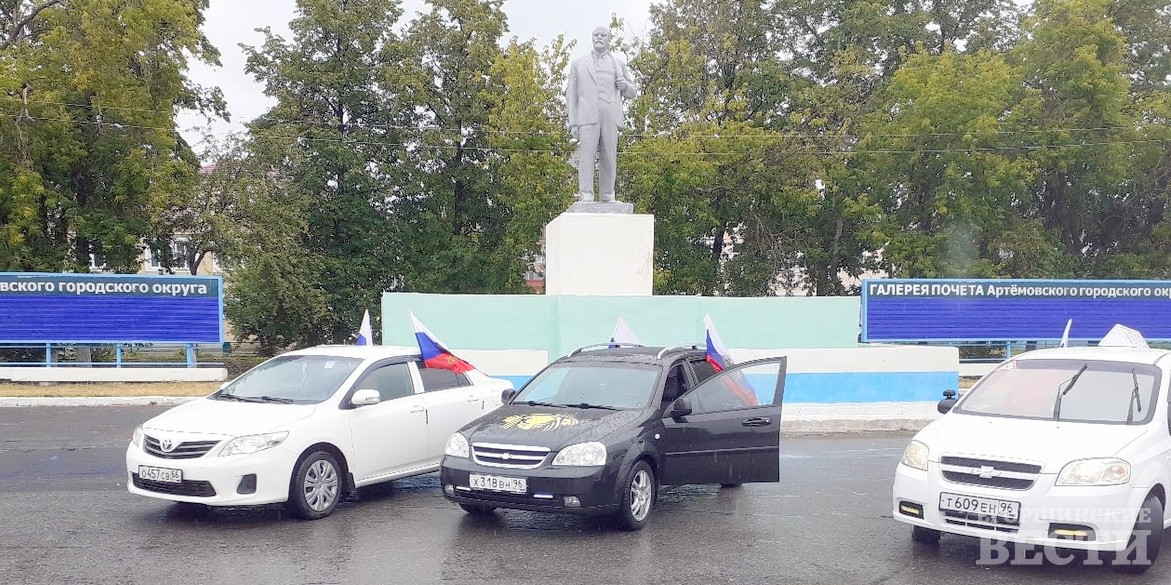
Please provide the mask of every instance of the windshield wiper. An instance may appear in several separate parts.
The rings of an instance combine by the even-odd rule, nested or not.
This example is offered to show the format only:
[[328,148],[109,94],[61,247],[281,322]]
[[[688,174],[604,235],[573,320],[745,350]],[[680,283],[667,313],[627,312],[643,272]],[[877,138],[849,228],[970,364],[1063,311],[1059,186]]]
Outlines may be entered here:
[[596,409],[617,410],[621,409],[611,406],[594,404],[582,402],[583,403],[570,404],[566,406],[577,408],[586,409]]
[[214,394],[213,393],[212,398],[227,400],[242,401],[251,401],[250,399],[232,394],[224,393],[220,393],[218,392]]
[[1088,367],[1088,363],[1083,365],[1073,377],[1068,382],[1063,389],[1059,384],[1059,391],[1055,402],[1053,414],[1053,420],[1060,420],[1060,412],[1062,400],[1065,394],[1069,392],[1080,377]]
[[1128,408],[1127,423],[1132,423],[1134,411],[1136,406],[1139,413],[1142,412],[1140,391],[1136,371],[1132,369],[1133,388]]
[[268,396],[269,395],[263,395],[255,398],[260,402],[275,403],[286,404],[290,404],[294,402],[294,400],[289,398]]
[[529,400],[522,403],[531,406],[546,406],[551,407],[564,408],[566,405],[550,403],[546,402],[536,401]]

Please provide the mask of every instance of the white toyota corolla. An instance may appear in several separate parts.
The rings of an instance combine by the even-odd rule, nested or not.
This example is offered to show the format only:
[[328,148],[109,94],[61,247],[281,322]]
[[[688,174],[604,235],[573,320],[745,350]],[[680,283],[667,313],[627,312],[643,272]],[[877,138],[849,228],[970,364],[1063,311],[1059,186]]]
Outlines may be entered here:
[[1171,483],[1171,431],[1168,407],[1171,351],[1150,348],[1135,331],[1116,327],[1095,347],[1043,349],[1024,353],[996,367],[958,400],[948,393],[938,408],[946,414],[920,431],[908,445],[898,466],[893,487],[893,512],[895,519],[912,525],[912,540],[924,543],[936,543],[943,532],[1040,547],[1047,551],[1074,549],[1107,552],[1116,569],[1143,572],[1157,556],[1164,528],[1168,525],[1167,496]]
[[135,429],[126,456],[129,492],[172,501],[221,506],[243,506],[285,502],[294,515],[313,520],[330,514],[344,495],[357,487],[437,471],[448,437],[462,426],[501,405],[501,392],[512,387],[510,381],[491,378],[475,370],[461,374],[424,367],[416,348],[382,346],[321,346],[286,353],[260,364],[211,395],[172,408]]

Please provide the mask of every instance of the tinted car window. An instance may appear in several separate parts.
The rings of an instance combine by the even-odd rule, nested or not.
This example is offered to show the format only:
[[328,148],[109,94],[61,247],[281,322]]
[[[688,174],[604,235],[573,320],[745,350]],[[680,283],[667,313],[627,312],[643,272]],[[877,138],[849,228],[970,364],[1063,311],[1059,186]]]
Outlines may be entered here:
[[241,376],[213,396],[231,396],[243,399],[273,399],[298,403],[320,402],[333,395],[339,388],[342,382],[350,376],[363,360],[357,358],[311,355],[279,356],[260,365]]
[[698,414],[753,408],[758,406],[780,404],[783,398],[785,362],[774,360],[762,360],[717,373],[684,396],[690,401],[693,413]]
[[414,394],[414,388],[408,365],[404,363],[392,364],[382,366],[368,373],[358,385],[360,389],[373,389],[378,391],[382,402],[412,395]]
[[447,389],[457,387],[471,385],[466,376],[462,374],[456,374],[450,370],[429,368],[422,367],[420,362],[420,374],[425,392]]
[[561,405],[587,404],[626,409],[646,407],[655,394],[655,384],[661,370],[658,366],[637,364],[589,363],[570,363],[552,365],[540,373],[521,390],[513,402],[537,401]]
[[705,381],[716,373],[715,368],[708,362],[704,359],[697,359],[689,361],[696,379],[697,383],[701,383]]

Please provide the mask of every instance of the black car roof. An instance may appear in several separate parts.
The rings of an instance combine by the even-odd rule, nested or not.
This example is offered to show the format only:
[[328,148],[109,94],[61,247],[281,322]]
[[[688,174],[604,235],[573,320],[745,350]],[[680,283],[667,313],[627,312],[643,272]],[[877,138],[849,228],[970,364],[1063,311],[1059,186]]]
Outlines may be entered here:
[[683,355],[688,354],[699,356],[704,355],[704,351],[695,346],[663,347],[639,346],[628,346],[611,348],[605,344],[583,347],[558,360],[559,363],[568,362],[620,362],[654,364],[660,364],[673,361]]

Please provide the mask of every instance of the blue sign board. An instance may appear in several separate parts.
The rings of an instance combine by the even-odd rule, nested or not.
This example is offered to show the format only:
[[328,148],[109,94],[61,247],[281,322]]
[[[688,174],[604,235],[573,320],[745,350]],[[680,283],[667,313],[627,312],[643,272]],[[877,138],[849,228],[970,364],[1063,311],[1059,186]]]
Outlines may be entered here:
[[221,343],[223,339],[223,290],[221,276],[169,276],[57,273],[0,273],[0,343]]
[[1115,324],[1122,324],[1137,330],[1148,340],[1171,340],[1171,281],[1088,280],[910,279],[864,280],[862,295],[862,342],[901,342],[934,341],[945,342],[1059,340],[1068,320],[1072,319],[1070,340],[1098,341]]

